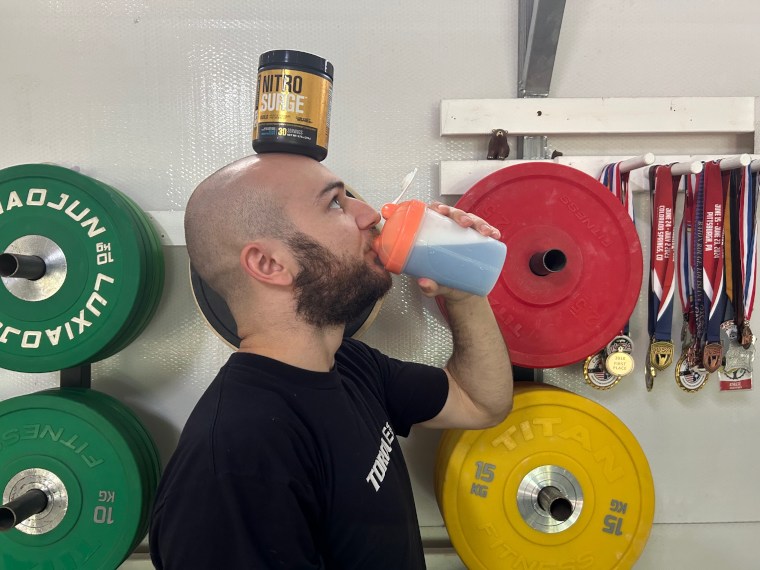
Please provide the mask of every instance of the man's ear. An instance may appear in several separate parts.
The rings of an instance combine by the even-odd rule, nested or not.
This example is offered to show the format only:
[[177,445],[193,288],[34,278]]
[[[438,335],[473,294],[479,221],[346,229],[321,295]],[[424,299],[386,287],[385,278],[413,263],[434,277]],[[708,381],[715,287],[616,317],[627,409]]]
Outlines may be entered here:
[[258,281],[266,284],[287,286],[292,284],[294,276],[290,269],[290,258],[282,244],[275,240],[259,240],[245,244],[240,255],[240,263],[246,273]]

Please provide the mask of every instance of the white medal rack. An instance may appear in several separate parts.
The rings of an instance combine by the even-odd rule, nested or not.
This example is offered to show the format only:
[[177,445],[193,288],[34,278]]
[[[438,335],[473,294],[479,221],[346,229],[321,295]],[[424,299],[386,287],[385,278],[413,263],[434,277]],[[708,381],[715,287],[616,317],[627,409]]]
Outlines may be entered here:
[[[752,97],[663,97],[659,98],[540,98],[476,100],[472,99],[442,100],[440,111],[440,136],[490,136],[491,129],[502,128],[511,136],[586,135],[650,134],[654,137],[659,135],[721,133],[743,134],[754,133],[754,153],[759,147],[757,122],[760,112],[758,98]],[[605,164],[629,160],[630,173],[629,187],[634,191],[649,189],[646,169],[640,168],[652,164],[682,163],[683,173],[694,172],[702,161],[724,159],[726,168],[734,168],[760,158],[760,154],[724,155],[720,154],[698,155],[685,154],[656,156],[642,148],[640,156],[560,156],[542,161],[571,166],[598,179]],[[440,196],[461,196],[480,179],[497,170],[528,161],[502,160],[441,161],[440,166]],[[752,166],[760,168],[760,160]]]

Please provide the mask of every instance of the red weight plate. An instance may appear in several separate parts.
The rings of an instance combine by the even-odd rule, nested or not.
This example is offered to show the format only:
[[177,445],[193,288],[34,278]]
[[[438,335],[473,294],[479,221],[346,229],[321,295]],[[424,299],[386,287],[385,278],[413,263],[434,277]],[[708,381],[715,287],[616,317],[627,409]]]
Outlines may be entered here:
[[[643,268],[641,246],[635,228],[623,206],[603,185],[590,176],[571,167],[549,163],[524,163],[499,170],[479,181],[460,200],[455,206],[483,218],[500,230],[508,249],[505,265],[497,283],[488,297],[515,365],[532,368],[552,368],[575,363],[598,351],[625,326],[636,304],[641,286]],[[543,276],[536,275],[529,266],[532,256],[551,250],[563,252],[566,263],[561,269]]]

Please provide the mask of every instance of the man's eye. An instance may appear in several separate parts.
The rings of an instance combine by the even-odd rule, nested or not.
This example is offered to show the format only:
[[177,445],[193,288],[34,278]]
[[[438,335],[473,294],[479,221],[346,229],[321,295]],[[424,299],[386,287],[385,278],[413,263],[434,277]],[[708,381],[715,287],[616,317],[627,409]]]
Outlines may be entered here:
[[336,197],[332,199],[329,206],[331,209],[336,208],[341,208],[342,210],[342,207],[337,197]]

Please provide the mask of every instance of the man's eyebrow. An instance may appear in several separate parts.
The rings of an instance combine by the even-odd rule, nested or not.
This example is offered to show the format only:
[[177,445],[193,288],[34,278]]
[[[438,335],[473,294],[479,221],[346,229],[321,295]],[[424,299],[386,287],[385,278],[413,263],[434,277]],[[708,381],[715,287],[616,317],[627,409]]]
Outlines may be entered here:
[[330,193],[333,189],[338,188],[343,189],[346,187],[342,181],[333,181],[326,185],[317,195],[315,201],[315,205],[319,203],[325,195]]

